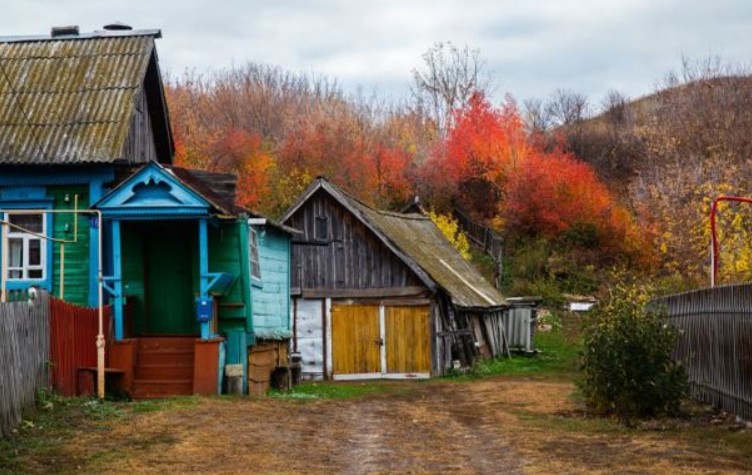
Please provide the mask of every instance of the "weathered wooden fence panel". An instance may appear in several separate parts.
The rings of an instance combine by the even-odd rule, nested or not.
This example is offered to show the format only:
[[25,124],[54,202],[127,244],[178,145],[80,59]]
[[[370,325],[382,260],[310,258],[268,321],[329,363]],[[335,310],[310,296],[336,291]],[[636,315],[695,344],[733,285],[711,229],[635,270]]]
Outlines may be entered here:
[[[466,234],[471,244],[493,258],[498,268],[497,281],[501,278],[502,268],[503,238],[491,229],[475,222],[466,214],[455,207],[453,214],[462,232]],[[495,282],[495,285],[499,286],[499,282]]]
[[40,291],[34,300],[29,300],[0,304],[0,435],[8,435],[21,420],[23,411],[33,406],[38,389],[47,385],[47,364],[49,353],[49,295]]
[[705,289],[655,299],[653,303],[665,308],[671,323],[680,329],[680,337],[673,356],[685,364],[689,375],[691,395],[698,400],[718,406],[748,420],[752,419],[752,284],[738,284]]
[[[50,353],[52,386],[57,393],[66,396],[77,396],[77,373],[79,367],[93,367],[97,365],[96,338],[98,334],[98,308],[91,308],[75,305],[52,297],[50,301]],[[109,306],[104,309],[103,331],[108,348],[112,340],[111,329],[111,312]]]

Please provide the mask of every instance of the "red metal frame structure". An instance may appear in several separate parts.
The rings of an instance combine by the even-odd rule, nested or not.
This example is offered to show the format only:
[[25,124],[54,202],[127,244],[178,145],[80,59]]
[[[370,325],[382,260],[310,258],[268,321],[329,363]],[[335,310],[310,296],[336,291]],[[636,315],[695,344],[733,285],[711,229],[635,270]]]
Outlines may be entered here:
[[752,203],[752,198],[748,197],[728,196],[718,196],[713,201],[710,212],[711,242],[711,270],[710,275],[711,281],[710,283],[711,287],[715,287],[718,269],[718,251],[719,253],[716,226],[716,218],[718,203],[722,201],[740,202],[747,203]]

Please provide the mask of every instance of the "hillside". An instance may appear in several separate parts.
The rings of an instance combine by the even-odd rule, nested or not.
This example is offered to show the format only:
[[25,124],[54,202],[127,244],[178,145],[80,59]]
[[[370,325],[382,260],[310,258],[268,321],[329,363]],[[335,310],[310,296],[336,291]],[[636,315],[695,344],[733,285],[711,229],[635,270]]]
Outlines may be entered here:
[[[560,128],[557,132],[565,137],[566,147],[592,166],[627,206],[636,213],[645,233],[651,233],[663,274],[685,282],[705,282],[708,256],[709,233],[707,217],[711,200],[720,194],[752,195],[752,76],[703,77],[662,89],[655,93],[632,101],[617,101],[601,114]],[[729,204],[721,212],[722,272],[726,281],[752,278],[750,239],[752,235],[752,213],[745,207]]]
[[654,93],[632,100],[614,100],[599,114],[557,129],[554,133],[562,133],[566,138],[568,148],[580,158],[593,165],[597,172],[622,195],[628,191],[628,184],[638,176],[648,175],[658,166],[679,163],[694,167],[718,159],[728,163],[743,163],[752,155],[752,76],[724,76],[697,79],[663,88]]

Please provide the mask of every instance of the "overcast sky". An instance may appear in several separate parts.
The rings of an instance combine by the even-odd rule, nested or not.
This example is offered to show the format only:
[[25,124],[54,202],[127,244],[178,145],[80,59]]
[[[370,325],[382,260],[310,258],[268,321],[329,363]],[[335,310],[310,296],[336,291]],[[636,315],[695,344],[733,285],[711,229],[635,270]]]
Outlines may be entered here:
[[608,90],[617,89],[631,98],[650,93],[667,72],[678,67],[682,56],[701,59],[715,54],[733,63],[752,64],[752,0],[506,0],[460,1],[418,0],[414,1],[300,0],[0,0],[0,35],[46,34],[53,25],[79,24],[82,31],[92,31],[117,20],[138,28],[160,28],[164,36],[157,44],[162,67],[175,76],[190,67],[198,72],[241,64],[249,60],[276,65],[291,71],[334,77],[347,92],[359,91],[398,98],[407,96],[412,69],[421,66],[421,55],[438,40],[478,49],[496,83],[496,101],[508,92],[520,100],[532,97],[545,98],[558,88],[584,93],[597,105]]

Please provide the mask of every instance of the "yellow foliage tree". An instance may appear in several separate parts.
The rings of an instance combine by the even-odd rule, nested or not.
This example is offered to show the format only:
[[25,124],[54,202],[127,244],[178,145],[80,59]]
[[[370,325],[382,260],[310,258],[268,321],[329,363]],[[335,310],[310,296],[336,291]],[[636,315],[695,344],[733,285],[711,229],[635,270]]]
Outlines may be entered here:
[[458,251],[465,260],[469,260],[471,256],[470,253],[470,247],[468,239],[466,235],[460,231],[458,221],[449,215],[437,213],[432,210],[428,213],[430,218]]

